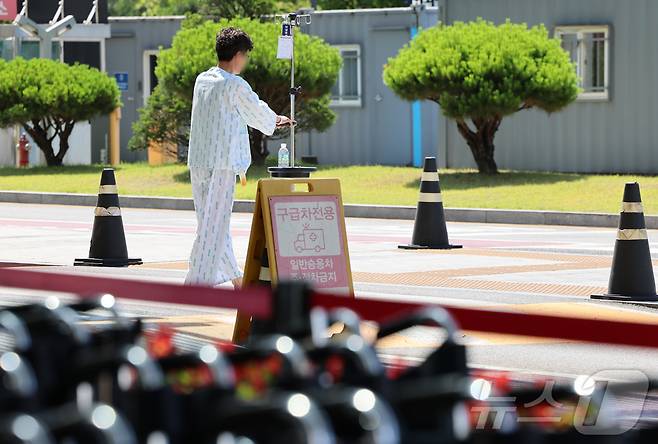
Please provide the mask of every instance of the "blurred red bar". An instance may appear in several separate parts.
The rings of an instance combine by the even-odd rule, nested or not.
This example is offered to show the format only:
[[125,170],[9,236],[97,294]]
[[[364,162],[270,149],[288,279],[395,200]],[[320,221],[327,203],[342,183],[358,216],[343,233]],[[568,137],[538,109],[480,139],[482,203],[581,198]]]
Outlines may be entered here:
[[[0,268],[0,286],[48,291],[74,293],[86,298],[101,293],[109,293],[118,298],[156,302],[236,309],[265,319],[271,315],[271,292],[270,288],[252,287],[240,291],[226,290],[200,286],[186,286],[156,282],[22,270],[15,268]],[[513,335],[541,337],[609,344],[658,348],[658,324],[652,324],[530,314],[452,307],[444,307],[454,316],[460,327],[464,330]],[[344,307],[355,311],[362,319],[380,322],[406,312],[430,305],[347,297],[314,292],[311,299],[311,305],[329,308]]]
[[[541,315],[442,306],[451,313],[459,325],[464,330],[503,334],[574,340],[578,341],[658,348],[658,324],[599,320],[582,318]],[[345,307],[355,311],[362,319],[380,322],[404,312],[408,312],[430,304],[423,305],[401,302],[395,302],[361,298],[355,299],[319,293],[314,293],[311,305],[329,308]]]
[[230,290],[199,286],[186,286],[175,284],[113,278],[34,271],[0,268],[0,286],[48,291],[73,293],[83,297],[90,297],[103,293],[109,293],[118,298],[157,302],[211,307],[232,308],[257,316],[266,318],[271,315],[271,298],[269,289],[256,287],[238,292]]

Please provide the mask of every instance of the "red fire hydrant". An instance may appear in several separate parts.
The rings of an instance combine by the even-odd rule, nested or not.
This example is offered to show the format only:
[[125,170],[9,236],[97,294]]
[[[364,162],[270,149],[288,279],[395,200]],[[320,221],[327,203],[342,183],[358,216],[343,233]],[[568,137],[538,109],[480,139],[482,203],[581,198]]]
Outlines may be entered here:
[[30,146],[27,138],[25,133],[22,133],[19,139],[17,146],[19,163],[19,167],[27,167],[29,164],[29,152]]

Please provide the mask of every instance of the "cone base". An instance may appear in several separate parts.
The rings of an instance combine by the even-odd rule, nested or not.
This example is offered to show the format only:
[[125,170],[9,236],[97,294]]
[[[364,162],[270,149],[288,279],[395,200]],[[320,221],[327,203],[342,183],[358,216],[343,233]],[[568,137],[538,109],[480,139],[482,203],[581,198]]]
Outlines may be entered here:
[[110,267],[124,267],[132,265],[139,265],[143,264],[142,258],[107,258],[103,259],[99,258],[76,258],[74,262],[74,266],[87,266]]
[[410,244],[403,245],[398,245],[398,249],[414,250],[425,249],[438,250],[457,249],[464,247],[461,245],[455,245],[449,244],[437,246],[425,246]]
[[605,300],[623,302],[658,302],[658,295],[649,295],[637,296],[629,295],[607,294],[601,295],[591,295],[590,298],[597,300]]

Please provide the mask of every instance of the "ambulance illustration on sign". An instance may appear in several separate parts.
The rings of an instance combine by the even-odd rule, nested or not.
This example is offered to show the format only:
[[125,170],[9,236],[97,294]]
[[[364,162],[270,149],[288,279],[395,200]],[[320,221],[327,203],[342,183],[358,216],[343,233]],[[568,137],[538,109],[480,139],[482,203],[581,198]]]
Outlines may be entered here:
[[314,229],[310,228],[306,225],[300,234],[298,234],[296,239],[293,244],[293,246],[296,252],[300,253],[304,251],[312,251],[319,252],[325,249],[325,244],[324,229]]

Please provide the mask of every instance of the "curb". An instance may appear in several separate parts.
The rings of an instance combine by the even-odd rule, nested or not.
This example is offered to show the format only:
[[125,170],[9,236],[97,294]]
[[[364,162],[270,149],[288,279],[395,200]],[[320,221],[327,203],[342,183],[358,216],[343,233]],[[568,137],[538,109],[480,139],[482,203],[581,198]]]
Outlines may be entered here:
[[[509,224],[582,226],[589,227],[618,227],[618,214],[565,212],[553,211],[455,208],[446,208],[446,221],[455,222],[492,223]],[[70,205],[88,206],[92,207],[96,205],[97,195],[87,194],[8,191],[0,191],[0,202],[15,203]],[[353,204],[344,204],[345,217],[414,220],[416,207],[410,206],[388,206]],[[120,199],[122,207],[131,208],[181,210],[194,210],[192,198],[121,195]],[[254,201],[235,200],[233,211],[240,213],[252,213],[254,208]],[[658,229],[658,216],[645,216],[647,229]]]

